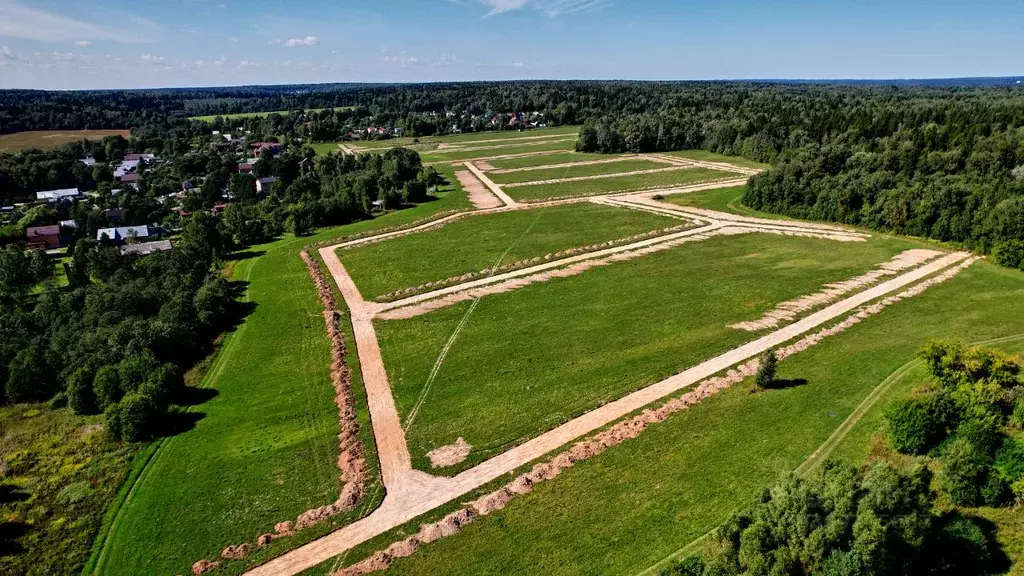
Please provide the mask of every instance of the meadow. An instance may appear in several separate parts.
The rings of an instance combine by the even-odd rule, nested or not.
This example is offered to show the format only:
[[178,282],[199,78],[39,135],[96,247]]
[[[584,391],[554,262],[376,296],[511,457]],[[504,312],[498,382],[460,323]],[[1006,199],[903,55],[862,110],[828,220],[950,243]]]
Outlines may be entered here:
[[628,159],[633,158],[633,155],[614,155],[568,152],[531,156],[524,156],[515,158],[495,159],[487,161],[496,169],[507,169],[528,168],[593,160]]
[[465,463],[441,473],[457,472],[585,412],[755,338],[752,334],[728,328],[728,324],[759,317],[778,303],[818,290],[823,284],[860,274],[915,244],[900,239],[875,239],[861,244],[813,239],[754,234],[709,239],[578,274],[447,308],[408,320],[377,321],[377,331],[398,408],[407,429],[407,439],[416,467],[429,470],[425,453],[462,437],[474,447]]
[[575,144],[575,139],[564,139],[542,140],[521,143],[514,140],[510,140],[503,144],[488,144],[486,149],[474,149],[470,146],[453,148],[421,151],[420,155],[423,163],[453,162],[508,155],[525,154],[554,151],[571,151]]
[[[956,278],[911,299],[893,305],[880,314],[781,363],[780,379],[806,379],[806,384],[752,394],[749,380],[647,429],[642,435],[564,472],[558,479],[536,486],[531,494],[514,498],[506,508],[465,527],[459,535],[424,546],[415,556],[395,561],[388,575],[541,573],[556,575],[599,573],[654,576],[668,558],[700,548],[692,543],[752,499],[781,473],[799,467],[882,381],[912,359],[926,338],[955,337],[978,341],[1024,333],[1024,310],[1015,304],[1024,296],[1024,275],[980,261]],[[355,560],[403,533],[397,530],[346,555]],[[844,442],[863,447],[867,435],[855,431]],[[993,510],[1011,528],[1020,529],[1019,519]],[[328,563],[304,574],[326,574],[335,563]],[[831,455],[848,455],[842,446]]]
[[543,169],[506,173],[498,173],[489,175],[492,181],[499,184],[531,182],[535,182],[558,179],[617,174],[626,172],[667,168],[671,169],[672,165],[651,160],[641,159],[625,159],[618,162],[598,164],[588,164],[558,168]]
[[502,213],[465,218],[437,229],[365,246],[339,250],[338,255],[366,299],[374,299],[392,291],[511,263],[568,249],[624,238],[645,232],[682,225],[680,220],[639,211],[592,204],[580,204]]
[[[237,330],[229,334],[200,387],[209,390],[209,399],[194,408],[194,428],[162,441],[121,504],[110,513],[108,531],[98,538],[88,572],[101,574],[184,573],[199,558],[215,558],[226,545],[248,541],[308,509],[333,502],[341,490],[337,465],[339,424],[330,377],[330,351],[316,290],[298,253],[303,246],[336,237],[407,224],[446,210],[463,209],[469,204],[456,183],[433,201],[347,226],[326,229],[306,238],[289,237],[250,249],[234,267],[234,281],[249,283],[245,300],[255,308]],[[373,508],[383,495],[375,478],[364,506],[252,555],[245,563],[234,563],[230,570],[238,570],[319,536]],[[375,463],[371,431],[355,353],[349,355],[361,437],[368,451],[368,461]]]
[[500,130],[493,130],[481,132],[437,136],[405,137],[382,140],[370,140],[354,141],[349,144],[363,148],[391,148],[389,147],[423,145],[423,146],[443,144],[458,145],[467,145],[484,141],[481,146],[487,145],[492,140],[512,143],[517,140],[525,138],[531,140],[540,137],[573,136],[579,133],[579,126],[560,126],[562,127],[540,128],[521,131]]
[[770,164],[761,163],[738,156],[725,155],[699,149],[684,150],[665,152],[664,154],[668,156],[673,156],[691,160],[709,162],[720,162],[727,163],[746,168],[765,169],[769,168]]
[[76,142],[84,140],[99,140],[107,136],[121,136],[129,139],[129,130],[89,130],[67,131],[29,131],[0,135],[0,152],[15,153],[23,150],[34,149],[46,150],[56,148],[72,142]]
[[532,185],[515,187],[506,187],[505,192],[515,200],[527,202],[558,198],[564,198],[604,194],[625,191],[651,189],[660,187],[679,186],[701,182],[729,179],[735,177],[735,174],[706,168],[686,168],[675,171],[639,175],[614,177],[561,183]]

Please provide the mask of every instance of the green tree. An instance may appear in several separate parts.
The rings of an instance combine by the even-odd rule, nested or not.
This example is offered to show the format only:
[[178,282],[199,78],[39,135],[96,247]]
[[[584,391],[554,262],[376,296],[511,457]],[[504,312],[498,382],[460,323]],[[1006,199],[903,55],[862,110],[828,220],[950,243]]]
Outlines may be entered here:
[[118,403],[123,395],[123,391],[121,387],[121,382],[116,365],[107,365],[100,368],[96,373],[93,382],[93,392],[99,409],[106,411],[110,406]]
[[942,439],[946,432],[945,424],[936,406],[938,402],[935,394],[923,396],[916,396],[896,402],[885,414],[889,440],[894,449],[901,453],[917,455],[924,454]]
[[5,394],[8,402],[42,401],[52,396],[55,392],[52,372],[46,361],[43,349],[36,344],[20,351],[15,357],[8,368],[8,376],[5,388]]
[[778,364],[778,358],[774,350],[767,350],[759,356],[759,366],[755,378],[756,386],[761,389],[766,389],[771,388],[774,384],[777,376]]
[[93,392],[93,384],[94,376],[91,371],[84,367],[80,367],[68,377],[66,384],[69,405],[75,414],[82,415],[95,414],[97,410],[97,404],[95,396]]
[[940,476],[940,485],[955,505],[972,507],[982,504],[982,497],[981,490],[985,483],[990,460],[975,446],[968,440],[960,438],[954,440],[948,445],[942,458],[942,472]]

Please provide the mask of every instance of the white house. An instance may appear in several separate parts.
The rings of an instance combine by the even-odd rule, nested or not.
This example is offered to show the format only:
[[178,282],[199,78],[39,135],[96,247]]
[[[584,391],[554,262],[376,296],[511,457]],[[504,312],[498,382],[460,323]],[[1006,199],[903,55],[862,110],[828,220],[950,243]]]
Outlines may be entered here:
[[109,228],[105,228],[97,230],[97,240],[101,240],[105,236],[109,239],[115,242],[120,243],[132,237],[137,238],[148,238],[150,235],[149,227],[145,225],[133,226]]
[[74,199],[81,197],[81,193],[78,188],[69,188],[67,189],[62,189],[37,192],[36,195],[37,200],[44,201],[51,203]]

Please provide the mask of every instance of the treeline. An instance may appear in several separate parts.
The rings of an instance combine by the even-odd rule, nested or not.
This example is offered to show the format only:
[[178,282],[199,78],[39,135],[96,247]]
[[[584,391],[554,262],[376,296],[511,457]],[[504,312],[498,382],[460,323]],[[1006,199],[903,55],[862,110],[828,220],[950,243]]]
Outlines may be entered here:
[[[1024,400],[1021,359],[993,349],[968,348],[959,342],[930,342],[920,353],[932,376],[930,383],[886,412],[888,444],[899,452],[919,458],[907,463],[903,457],[878,457],[860,469],[843,462],[826,462],[818,472],[805,477],[791,473],[763,492],[754,502],[720,526],[705,554],[684,559],[661,571],[660,576],[727,576],[781,574],[844,576],[1000,574],[1010,566],[995,538],[993,525],[970,515],[969,508],[985,505],[997,507],[1024,503],[1024,441],[1017,437],[1024,426]],[[938,482],[933,482],[935,467],[938,471]],[[947,502],[961,508],[950,510]]]

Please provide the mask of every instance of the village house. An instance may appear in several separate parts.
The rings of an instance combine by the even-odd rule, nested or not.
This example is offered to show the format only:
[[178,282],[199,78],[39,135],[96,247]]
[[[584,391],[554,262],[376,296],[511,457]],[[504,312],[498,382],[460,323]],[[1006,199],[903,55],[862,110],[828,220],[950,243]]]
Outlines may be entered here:
[[268,177],[260,178],[256,180],[256,189],[258,194],[269,193],[271,188],[273,184],[280,179],[277,177],[272,176]]
[[45,201],[49,203],[55,203],[63,201],[68,201],[80,198],[82,195],[78,188],[70,188],[66,189],[62,189],[37,192],[36,195],[37,200],[41,201]]
[[173,246],[170,240],[155,241],[132,244],[127,244],[121,247],[120,252],[125,255],[129,254],[146,255],[158,252],[163,252],[172,250]]
[[137,239],[149,238],[151,235],[149,227],[145,225],[137,226],[118,227],[98,229],[96,239],[101,240],[105,237],[117,244],[121,244],[132,238]]
[[60,248],[66,245],[61,235],[59,225],[31,227],[26,230],[26,235],[29,249],[39,249],[48,250]]

